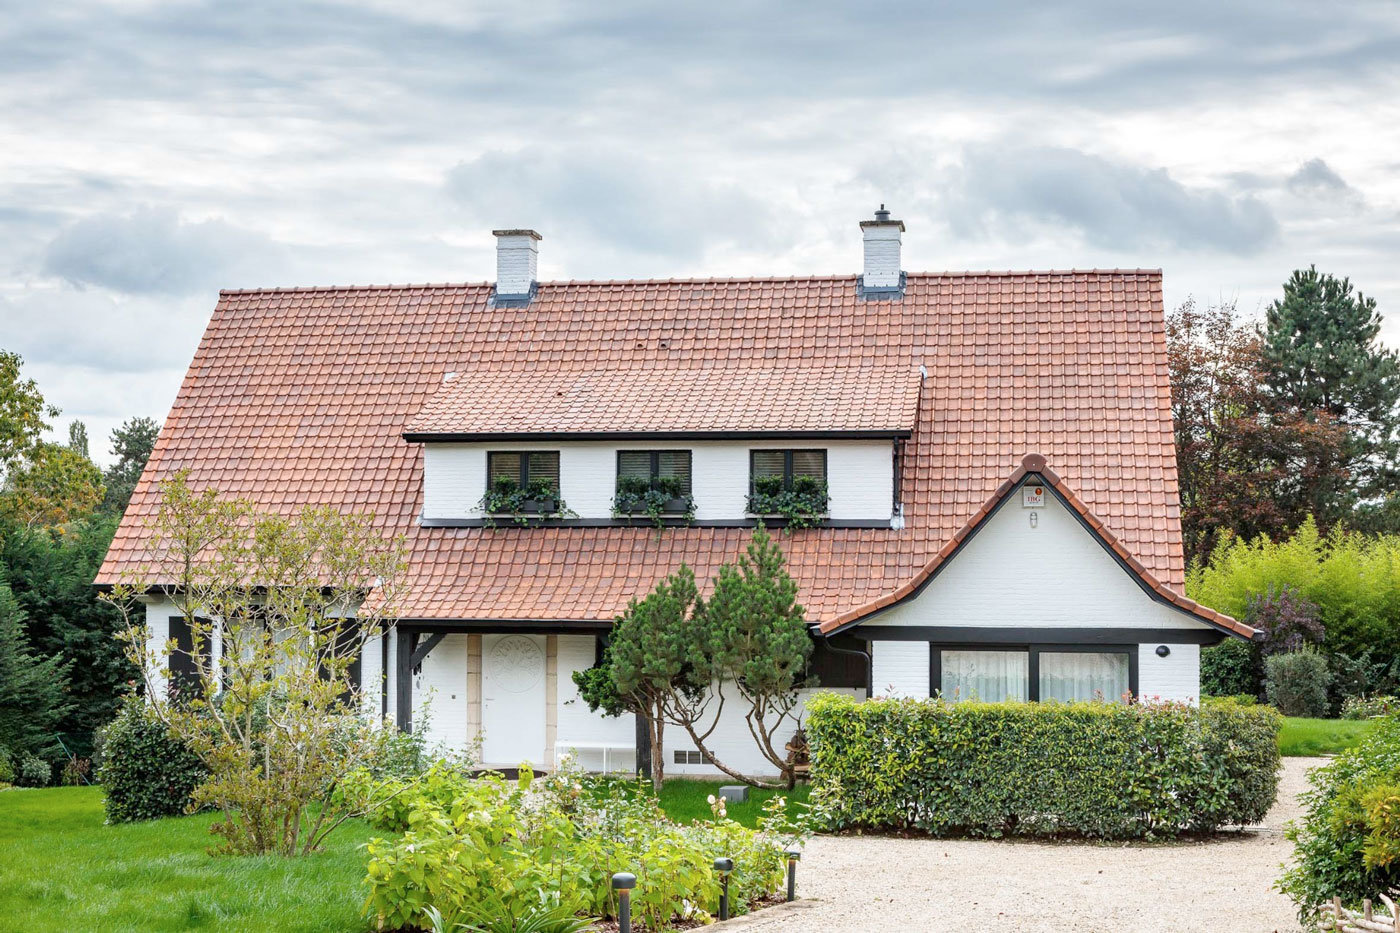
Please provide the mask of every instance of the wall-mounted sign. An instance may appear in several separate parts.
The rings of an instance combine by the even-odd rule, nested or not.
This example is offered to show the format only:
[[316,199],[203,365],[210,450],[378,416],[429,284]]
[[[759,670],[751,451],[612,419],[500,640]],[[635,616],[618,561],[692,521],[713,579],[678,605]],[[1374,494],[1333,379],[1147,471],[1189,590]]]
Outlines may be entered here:
[[1022,502],[1023,508],[1043,508],[1045,499],[1045,487],[1041,484],[1028,484],[1022,487]]

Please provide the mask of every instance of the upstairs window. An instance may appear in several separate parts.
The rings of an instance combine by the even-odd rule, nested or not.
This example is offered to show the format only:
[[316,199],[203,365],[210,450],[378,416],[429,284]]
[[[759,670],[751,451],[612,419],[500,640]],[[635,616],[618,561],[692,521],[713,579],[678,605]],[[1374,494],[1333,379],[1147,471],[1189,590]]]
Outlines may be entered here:
[[804,527],[817,523],[828,510],[827,451],[820,449],[810,450],[751,450],[749,510],[751,514],[780,516],[786,519],[791,527]]
[[654,517],[664,514],[687,514],[693,511],[694,505],[691,495],[691,450],[656,450],[652,451],[619,451],[614,507],[616,514],[631,516],[641,512]]
[[487,490],[480,507],[489,515],[530,513],[542,516],[554,516],[565,510],[560,495],[560,463],[558,451],[512,451],[508,452],[487,452]]

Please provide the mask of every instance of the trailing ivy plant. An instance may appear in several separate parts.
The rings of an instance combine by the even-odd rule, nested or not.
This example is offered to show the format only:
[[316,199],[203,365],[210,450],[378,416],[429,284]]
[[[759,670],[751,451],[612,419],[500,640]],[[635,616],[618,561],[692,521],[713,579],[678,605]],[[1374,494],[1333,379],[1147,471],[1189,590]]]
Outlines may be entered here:
[[794,475],[790,489],[785,487],[783,476],[766,476],[754,478],[754,492],[748,497],[748,512],[757,515],[776,515],[785,518],[788,531],[817,526],[828,510],[829,498],[827,483],[821,478],[805,474]]
[[695,500],[685,492],[682,480],[678,477],[660,477],[653,482],[646,477],[630,476],[619,476],[613,506],[614,517],[634,518],[638,513],[644,514],[658,529],[664,529],[666,518],[682,518],[688,526],[694,519]]
[[485,522],[490,527],[495,527],[495,517],[508,515],[517,525],[526,526],[532,521],[541,521],[575,516],[558,493],[557,483],[546,478],[530,479],[523,489],[517,479],[507,476],[498,476],[493,478],[478,505],[485,515]]

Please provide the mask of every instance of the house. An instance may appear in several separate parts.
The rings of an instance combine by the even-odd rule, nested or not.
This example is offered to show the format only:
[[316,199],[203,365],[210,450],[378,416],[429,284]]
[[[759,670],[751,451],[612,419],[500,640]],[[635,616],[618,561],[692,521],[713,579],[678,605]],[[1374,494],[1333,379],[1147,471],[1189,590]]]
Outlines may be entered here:
[[[616,614],[686,560],[702,582],[744,549],[767,491],[805,494],[820,524],[779,536],[816,639],[815,668],[825,687],[858,693],[991,698],[1198,697],[1200,647],[1254,631],[1186,598],[1159,270],[906,274],[900,264],[903,224],[883,210],[862,223],[864,274],[786,278],[538,282],[539,234],[529,230],[499,230],[495,283],[224,291],[97,580],[108,585],[140,562],[161,479],[186,468],[192,480],[282,511],[312,502],[373,513],[385,532],[405,535],[412,563],[401,621],[360,660],[368,705],[408,729],[430,705],[432,738],[457,746],[480,736],[486,764],[551,763],[568,748],[595,766],[632,767],[636,724],[589,713],[568,675],[593,664]],[[715,752],[742,769],[763,769],[739,719],[717,734]],[[182,636],[170,596],[151,595],[146,613],[153,641]],[[651,515],[628,514],[618,489],[661,493]],[[673,773],[708,772],[699,750],[673,745]]]

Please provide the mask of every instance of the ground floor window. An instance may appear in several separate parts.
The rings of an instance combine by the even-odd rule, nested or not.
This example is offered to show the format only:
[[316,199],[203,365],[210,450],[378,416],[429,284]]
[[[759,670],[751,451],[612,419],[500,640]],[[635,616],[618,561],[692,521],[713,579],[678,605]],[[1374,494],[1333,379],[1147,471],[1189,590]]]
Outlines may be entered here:
[[1093,646],[942,646],[934,643],[930,647],[930,691],[953,702],[971,699],[987,702],[1016,701],[1074,701],[1098,699],[1121,702],[1136,694],[1136,645]]

